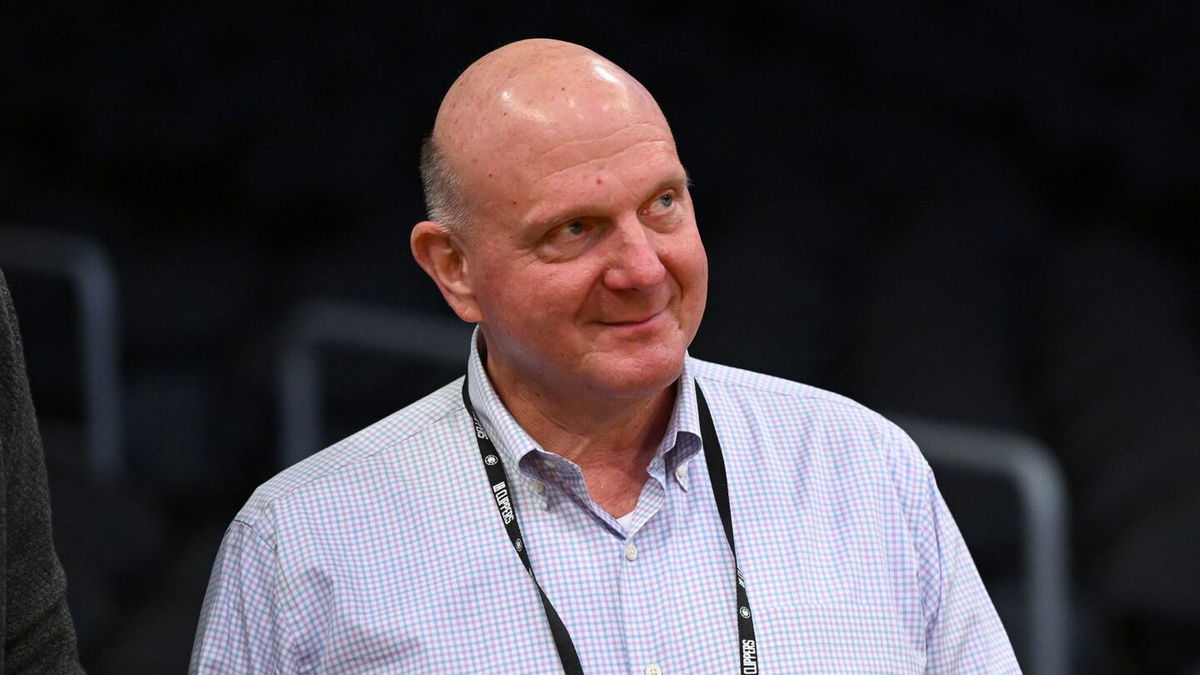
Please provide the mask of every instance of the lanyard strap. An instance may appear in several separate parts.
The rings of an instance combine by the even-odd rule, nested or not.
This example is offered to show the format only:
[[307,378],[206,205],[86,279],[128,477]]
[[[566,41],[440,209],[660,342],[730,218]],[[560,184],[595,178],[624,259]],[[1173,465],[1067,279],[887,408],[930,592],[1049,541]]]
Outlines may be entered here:
[[483,428],[469,399],[467,378],[464,378],[462,395],[464,404],[472,419],[483,465],[486,471],[494,500],[511,542],[537,589],[564,671],[568,675],[582,675],[582,670],[576,650],[565,626],[541,586],[537,581],[526,550],[510,495],[508,480],[501,458],[490,438]]
[[[482,426],[470,400],[467,379],[464,378],[462,394],[464,404],[472,419],[483,465],[490,483],[493,497],[511,543],[536,586],[565,674],[570,675],[583,675],[580,661],[568,631],[536,578],[528,556],[510,494],[509,484],[503,462],[492,441]],[[748,597],[737,560],[723,456],[709,409],[697,382],[696,389],[701,425],[702,439],[713,492],[734,562],[738,630],[739,636],[740,672],[744,675],[755,675],[758,671],[757,649]]]
[[747,592],[737,559],[725,468],[722,451],[709,408],[697,381],[695,385],[700,419],[703,445],[713,493],[721,518],[734,563],[737,604],[737,621],[739,637],[740,671],[743,675],[754,675],[758,673],[757,644],[754,631],[753,618]]

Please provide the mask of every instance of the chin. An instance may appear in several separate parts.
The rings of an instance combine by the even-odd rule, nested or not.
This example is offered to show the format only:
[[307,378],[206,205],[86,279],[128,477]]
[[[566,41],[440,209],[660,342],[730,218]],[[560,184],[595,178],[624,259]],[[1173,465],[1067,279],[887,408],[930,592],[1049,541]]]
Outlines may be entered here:
[[601,386],[611,392],[614,398],[624,398],[633,399],[651,396],[667,388],[677,380],[682,371],[685,351],[679,349],[677,352],[663,353],[625,358],[605,364],[599,364],[598,378],[603,382]]

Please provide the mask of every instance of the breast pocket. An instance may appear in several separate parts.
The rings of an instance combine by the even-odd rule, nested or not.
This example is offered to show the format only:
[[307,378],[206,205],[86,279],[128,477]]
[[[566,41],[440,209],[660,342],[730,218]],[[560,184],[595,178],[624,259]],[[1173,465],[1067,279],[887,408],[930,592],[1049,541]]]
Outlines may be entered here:
[[762,673],[828,673],[881,674],[923,673],[925,662],[923,640],[906,632],[894,612],[855,603],[771,605],[756,610],[755,627]]

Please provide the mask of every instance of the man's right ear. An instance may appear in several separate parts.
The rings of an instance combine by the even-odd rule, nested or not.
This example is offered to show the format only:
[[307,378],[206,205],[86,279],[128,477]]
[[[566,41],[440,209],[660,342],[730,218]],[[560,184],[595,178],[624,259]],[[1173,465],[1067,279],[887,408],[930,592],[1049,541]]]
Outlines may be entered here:
[[464,253],[461,238],[444,225],[430,221],[423,221],[414,226],[410,238],[410,246],[414,259],[434,281],[452,310],[463,320],[469,322],[480,322],[482,318],[474,295],[466,257]]

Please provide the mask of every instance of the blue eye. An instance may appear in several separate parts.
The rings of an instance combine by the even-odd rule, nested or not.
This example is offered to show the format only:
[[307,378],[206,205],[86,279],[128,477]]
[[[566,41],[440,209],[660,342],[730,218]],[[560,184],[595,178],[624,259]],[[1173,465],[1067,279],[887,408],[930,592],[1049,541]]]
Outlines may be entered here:
[[665,214],[673,209],[675,202],[675,196],[673,192],[666,192],[656,197],[643,208],[642,212],[644,215]]
[[572,221],[565,228],[568,233],[574,236],[577,236],[584,233],[586,226],[580,221]]

